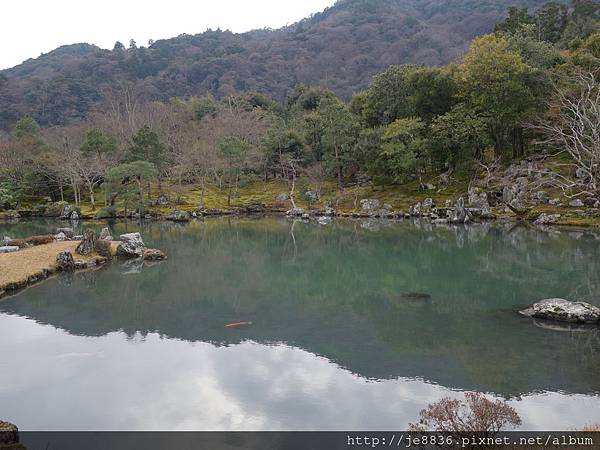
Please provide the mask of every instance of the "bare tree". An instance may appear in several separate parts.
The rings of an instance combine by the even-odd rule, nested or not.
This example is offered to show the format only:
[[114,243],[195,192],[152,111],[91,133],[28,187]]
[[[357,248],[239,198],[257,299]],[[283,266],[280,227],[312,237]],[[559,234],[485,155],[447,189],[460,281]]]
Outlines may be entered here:
[[566,80],[555,88],[555,99],[550,109],[550,113],[543,119],[528,126],[541,134],[542,138],[538,140],[537,144],[556,149],[559,153],[566,152],[573,161],[565,165],[573,169],[570,174],[555,173],[547,183],[561,188],[567,197],[575,197],[585,195],[598,196],[600,188],[600,83],[599,72],[589,72],[579,71]]

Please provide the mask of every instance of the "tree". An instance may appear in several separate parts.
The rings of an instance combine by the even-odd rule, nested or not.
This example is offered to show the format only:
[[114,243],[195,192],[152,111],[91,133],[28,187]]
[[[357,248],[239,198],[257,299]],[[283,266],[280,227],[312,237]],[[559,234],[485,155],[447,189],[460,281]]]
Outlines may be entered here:
[[506,37],[501,35],[487,35],[474,40],[469,51],[456,73],[460,88],[459,94],[465,105],[473,111],[475,115],[485,119],[488,125],[488,132],[498,153],[506,155],[508,149],[512,151],[511,157],[517,157],[524,154],[525,144],[521,123],[528,115],[542,107],[543,93],[540,88],[543,74],[533,69],[524,62],[520,54],[510,48],[510,44]]
[[497,24],[494,29],[495,32],[505,32],[511,34],[516,32],[520,30],[523,25],[534,24],[535,22],[534,18],[528,13],[528,8],[509,7],[508,12],[508,17],[504,21]]
[[343,188],[344,169],[352,160],[352,152],[356,128],[354,118],[348,109],[341,101],[336,98],[324,98],[321,101],[314,117],[318,126],[318,130],[320,133],[319,140],[323,150],[323,159],[329,170],[336,174],[339,188]]
[[228,184],[228,191],[227,204],[229,208],[231,204],[232,189],[233,190],[234,200],[234,206],[237,199],[237,189],[239,181],[240,171],[244,163],[244,159],[249,150],[249,145],[241,139],[232,135],[221,140],[219,144],[219,149],[221,153],[225,158],[227,162]]
[[420,183],[424,164],[424,160],[427,154],[428,144],[424,136],[426,129],[425,123],[420,118],[407,118],[396,120],[385,129],[383,136],[383,143],[380,157],[384,159],[385,165],[392,177],[393,181],[398,183],[405,182],[410,176],[416,176]]
[[144,195],[144,184],[157,176],[157,171],[155,165],[146,161],[134,161],[127,163],[121,164],[109,170],[106,185],[107,196],[110,200],[110,206],[114,205],[115,199],[120,195],[124,201],[125,214],[127,215],[128,205],[133,200],[137,200],[137,207],[141,215],[145,210]]
[[535,21],[538,31],[538,39],[544,41],[555,43],[559,41],[568,21],[568,9],[566,5],[555,2],[549,2],[535,12]]
[[114,44],[113,51],[114,52],[120,52],[125,51],[125,46],[119,41],[118,41]]
[[94,155],[100,157],[105,154],[112,153],[116,148],[116,142],[114,138],[106,135],[101,131],[95,128],[92,128],[87,131],[85,142],[81,145],[81,150],[84,154],[89,156]]
[[19,139],[24,138],[30,138],[34,139],[39,137],[40,129],[39,125],[33,118],[29,116],[25,116],[18,121],[15,125],[15,129],[14,133],[15,137]]
[[539,122],[530,125],[544,137],[537,144],[550,147],[561,152],[565,152],[571,157],[573,170],[571,174],[566,176],[557,172],[550,182],[561,188],[566,195],[571,197],[583,195],[591,195],[597,197],[600,193],[600,80],[597,72],[591,72],[579,71],[555,89],[555,99],[548,115]]
[[[162,167],[165,162],[166,150],[166,146],[162,143],[158,134],[147,125],[144,125],[132,138],[132,143],[129,149],[129,161],[146,161],[153,164],[159,170],[159,191],[161,188],[161,179],[160,175]],[[151,199],[151,192],[148,188],[148,198]]]

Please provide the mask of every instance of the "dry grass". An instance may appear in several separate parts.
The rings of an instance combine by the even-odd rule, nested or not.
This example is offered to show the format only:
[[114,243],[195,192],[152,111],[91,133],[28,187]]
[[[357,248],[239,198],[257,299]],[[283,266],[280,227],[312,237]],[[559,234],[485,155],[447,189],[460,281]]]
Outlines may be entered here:
[[[12,253],[0,254],[0,291],[16,289],[25,286],[35,279],[44,278],[49,274],[56,272],[56,257],[60,252],[69,251],[73,253],[76,259],[85,260],[90,260],[97,255],[93,254],[84,256],[80,255],[75,255],[75,250],[80,241],[66,241],[64,242],[54,242],[49,244],[36,246]],[[116,246],[119,244],[113,241],[112,246],[113,254],[116,250]]]

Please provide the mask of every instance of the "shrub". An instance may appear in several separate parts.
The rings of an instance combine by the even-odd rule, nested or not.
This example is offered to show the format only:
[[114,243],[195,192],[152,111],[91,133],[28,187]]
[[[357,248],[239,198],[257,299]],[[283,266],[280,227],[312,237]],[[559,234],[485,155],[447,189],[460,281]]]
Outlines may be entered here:
[[110,260],[112,259],[112,255],[111,244],[109,241],[101,240],[97,240],[95,243],[95,249],[97,253],[97,254]]
[[44,216],[49,217],[59,217],[63,214],[64,208],[70,205],[68,203],[63,201],[58,201],[60,202],[52,203],[46,206],[44,213]]
[[116,208],[113,206],[107,206],[109,207],[104,207],[99,210],[95,215],[96,220],[97,219],[102,219],[115,218],[116,216]]
[[506,427],[513,428],[522,424],[517,411],[504,401],[487,399],[484,395],[479,393],[466,392],[464,401],[445,398],[436,403],[430,405],[420,412],[420,421],[416,424],[410,423],[410,430],[418,432],[433,431],[437,432],[458,433],[470,432],[475,433],[481,433],[487,436],[493,437]]
[[43,204],[37,204],[39,205],[35,205],[32,209],[32,216],[36,217],[40,217],[45,216],[46,212],[47,206]]
[[54,236],[50,235],[41,235],[37,236],[32,236],[24,240],[29,244],[34,246],[48,244],[54,242]]

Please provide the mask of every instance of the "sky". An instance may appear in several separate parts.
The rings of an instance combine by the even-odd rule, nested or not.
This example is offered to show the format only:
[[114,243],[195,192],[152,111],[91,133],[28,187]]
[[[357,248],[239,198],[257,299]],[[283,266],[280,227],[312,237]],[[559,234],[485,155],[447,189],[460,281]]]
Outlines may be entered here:
[[297,21],[313,13],[318,12],[333,4],[335,0],[142,0],[105,0],[98,2],[79,0],[21,0],[2,2],[0,9],[0,69],[12,67],[30,58],[35,58],[62,45],[85,42],[105,48],[112,49],[117,40],[128,46],[130,39],[135,39],[138,45],[146,45],[149,39],[155,40],[177,36],[183,33],[196,34],[211,28],[242,32],[258,28],[278,28]]

